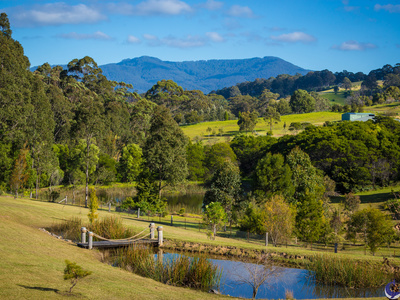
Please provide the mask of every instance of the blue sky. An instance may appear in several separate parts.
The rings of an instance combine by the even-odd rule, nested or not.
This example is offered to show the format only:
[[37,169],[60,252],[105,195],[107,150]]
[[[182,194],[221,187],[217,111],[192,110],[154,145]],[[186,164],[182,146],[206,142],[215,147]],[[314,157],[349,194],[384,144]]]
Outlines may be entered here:
[[13,32],[13,38],[20,42],[33,66],[48,62],[52,64],[65,64],[75,58],[90,56],[99,64],[115,63],[127,58],[132,58],[145,55],[157,57],[163,60],[176,61],[222,59],[237,59],[270,56],[277,56],[303,68],[315,70],[328,69],[335,72],[344,70],[368,72],[384,65],[400,63],[400,1],[390,0],[383,1],[377,0],[250,0],[246,1],[226,0],[146,0],[128,1],[84,0],[78,1],[70,0],[62,2],[41,0],[35,1],[0,0],[0,11],[8,14]]

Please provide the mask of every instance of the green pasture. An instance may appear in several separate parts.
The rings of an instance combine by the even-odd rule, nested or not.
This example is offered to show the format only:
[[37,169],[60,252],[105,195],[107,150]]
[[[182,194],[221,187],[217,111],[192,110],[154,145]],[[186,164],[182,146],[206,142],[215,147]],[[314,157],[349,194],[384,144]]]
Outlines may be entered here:
[[[204,142],[214,144],[212,143],[227,141],[231,140],[235,135],[239,133],[239,127],[237,124],[237,120],[230,120],[226,121],[218,121],[198,123],[199,124],[181,126],[184,133],[192,140],[201,140]],[[298,132],[293,132],[288,130],[291,123],[296,122],[304,123],[308,122],[314,125],[322,125],[327,121],[341,121],[341,113],[331,112],[313,112],[315,113],[296,114],[281,116],[281,121],[273,124],[273,136],[278,137],[287,134],[295,134]],[[268,123],[263,118],[259,118],[255,129],[254,134],[258,135],[266,135],[270,128]],[[283,127],[286,122],[286,129]],[[206,130],[211,127],[211,131]],[[248,134],[253,134],[249,132]]]

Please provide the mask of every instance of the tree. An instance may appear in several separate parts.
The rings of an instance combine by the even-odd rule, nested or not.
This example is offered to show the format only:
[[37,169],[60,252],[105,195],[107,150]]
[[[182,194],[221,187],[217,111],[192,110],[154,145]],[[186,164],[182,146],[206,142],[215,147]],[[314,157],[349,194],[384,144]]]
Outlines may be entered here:
[[274,246],[276,247],[278,242],[281,242],[290,238],[294,227],[295,219],[295,212],[285,200],[283,196],[279,195],[275,195],[270,198],[265,204],[261,213],[264,232],[267,232],[271,238]]
[[351,90],[352,84],[350,80],[348,80],[350,79],[346,77],[344,78],[342,83],[344,88],[347,90]]
[[232,207],[235,203],[238,198],[239,193],[241,185],[241,180],[240,176],[239,169],[236,165],[229,161],[226,161],[221,167],[217,169],[212,178],[207,184],[208,185],[208,189],[205,194],[203,202],[203,207],[207,206],[210,202],[217,202],[221,203],[223,207],[228,214],[229,218],[231,217]]
[[311,194],[309,195],[306,194],[302,201],[297,203],[296,208],[297,208],[296,221],[295,232],[298,237],[302,240],[307,242],[311,244],[317,241],[320,237],[323,232],[324,226],[326,221],[324,215],[323,202],[317,199],[316,196]]
[[118,173],[119,179],[123,182],[131,182],[135,181],[141,170],[142,158],[142,149],[138,145],[134,144],[129,144],[123,147],[121,156],[118,167]]
[[155,109],[149,132],[149,136],[144,147],[143,152],[145,161],[143,166],[151,172],[153,178],[157,183],[159,196],[161,199],[161,190],[167,185],[174,185],[184,180],[188,175],[186,156],[186,149],[187,139],[181,129],[172,117],[168,109],[163,106],[160,106]]
[[244,131],[248,132],[249,131],[253,131],[257,123],[258,115],[258,113],[254,111],[255,112],[249,113],[251,112],[243,112],[239,114],[238,122],[237,123],[239,126],[239,131]]
[[265,117],[264,115],[264,120],[268,122],[270,126],[270,130],[272,133],[272,127],[273,121],[280,122],[280,115],[276,108],[272,106],[268,106],[266,110]]
[[290,167],[284,161],[284,157],[280,154],[275,154],[267,153],[265,157],[258,162],[256,169],[256,176],[257,188],[261,190],[268,196],[277,194],[281,194],[287,197],[293,196],[294,190],[294,186],[292,182],[292,173]]
[[364,240],[366,247],[369,247],[370,251],[374,255],[379,248],[381,246],[386,243],[389,244],[393,240],[394,234],[394,230],[391,223],[390,219],[384,214],[379,210],[375,208],[367,208],[360,211],[355,212],[350,218],[348,222],[348,230],[350,234],[354,234],[359,233]]
[[187,158],[189,174],[188,179],[191,180],[197,181],[198,180],[204,180],[206,172],[205,167],[205,152],[204,147],[201,142],[196,143],[192,143],[190,140],[187,146]]
[[291,151],[287,157],[287,162],[292,172],[292,182],[294,186],[295,191],[293,196],[290,202],[297,203],[302,201],[310,197],[310,196],[316,199],[320,199],[324,193],[325,189],[323,177],[321,176],[319,172],[313,165],[308,154],[302,151],[298,146],[291,150]]
[[212,202],[205,206],[203,220],[207,225],[211,225],[214,239],[215,239],[218,225],[222,223],[227,221],[227,215],[224,209],[221,204],[222,203],[216,202]]
[[94,220],[98,218],[98,214],[96,213],[98,209],[98,199],[96,195],[96,191],[95,188],[90,188],[89,196],[90,200],[89,207],[89,212],[88,217],[91,224],[95,221]]
[[291,97],[289,105],[294,113],[307,113],[311,112],[315,110],[315,100],[307,91],[299,89],[294,92]]
[[28,180],[31,174],[30,174],[28,161],[30,157],[29,154],[29,149],[25,148],[21,149],[17,158],[15,161],[14,167],[11,175],[10,184],[11,188],[15,193],[15,198],[18,198],[18,191]]
[[81,266],[78,265],[74,262],[70,262],[69,260],[65,260],[66,268],[65,266],[64,273],[64,280],[71,280],[71,284],[72,284],[69,290],[69,293],[71,293],[73,288],[75,287],[79,280],[80,280],[92,274],[92,272],[91,271],[83,270]]
[[282,275],[282,269],[274,264],[271,258],[266,256],[261,256],[255,260],[257,261],[253,260],[241,263],[241,267],[238,268],[238,271],[235,271],[233,274],[239,284],[249,284],[252,288],[252,299],[255,299],[259,289],[265,282],[269,286],[268,281],[274,278],[276,278]]
[[345,196],[342,203],[343,203],[344,209],[346,211],[350,214],[351,214],[358,210],[360,203],[361,203],[360,196],[356,195],[352,193],[347,193],[349,194],[345,194]]

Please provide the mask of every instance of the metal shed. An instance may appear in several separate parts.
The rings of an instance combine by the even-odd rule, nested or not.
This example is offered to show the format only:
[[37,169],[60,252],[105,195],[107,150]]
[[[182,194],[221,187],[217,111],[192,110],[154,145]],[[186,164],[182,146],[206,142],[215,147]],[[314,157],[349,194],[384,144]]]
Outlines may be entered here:
[[342,114],[342,121],[365,121],[363,122],[373,119],[375,116],[375,114],[369,113],[353,113],[349,112],[351,113],[346,113]]

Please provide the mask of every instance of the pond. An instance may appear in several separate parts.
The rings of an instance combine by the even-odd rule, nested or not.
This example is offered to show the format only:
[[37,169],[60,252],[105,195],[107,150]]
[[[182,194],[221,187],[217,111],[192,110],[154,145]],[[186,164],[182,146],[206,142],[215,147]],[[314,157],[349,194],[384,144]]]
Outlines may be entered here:
[[[367,289],[352,289],[335,286],[323,286],[312,281],[308,270],[275,266],[274,267],[277,277],[270,276],[260,287],[257,294],[256,299],[285,299],[287,290],[291,292],[294,299],[338,298],[351,297],[384,297],[384,287]],[[252,294],[253,290],[250,284],[243,282],[252,281],[250,277],[256,274],[256,270],[260,271],[260,265],[253,263],[247,263],[236,261],[217,259],[211,259],[211,261],[222,269],[221,285],[219,291],[223,294],[235,297],[252,298]],[[170,259],[181,254],[163,252],[163,259]]]
[[168,195],[163,195],[167,200],[168,205],[168,209],[171,211],[178,211],[181,207],[185,208],[185,211],[189,213],[197,213],[197,214],[201,213],[201,209],[204,196],[204,194],[200,193],[192,193],[194,194],[190,194]]

